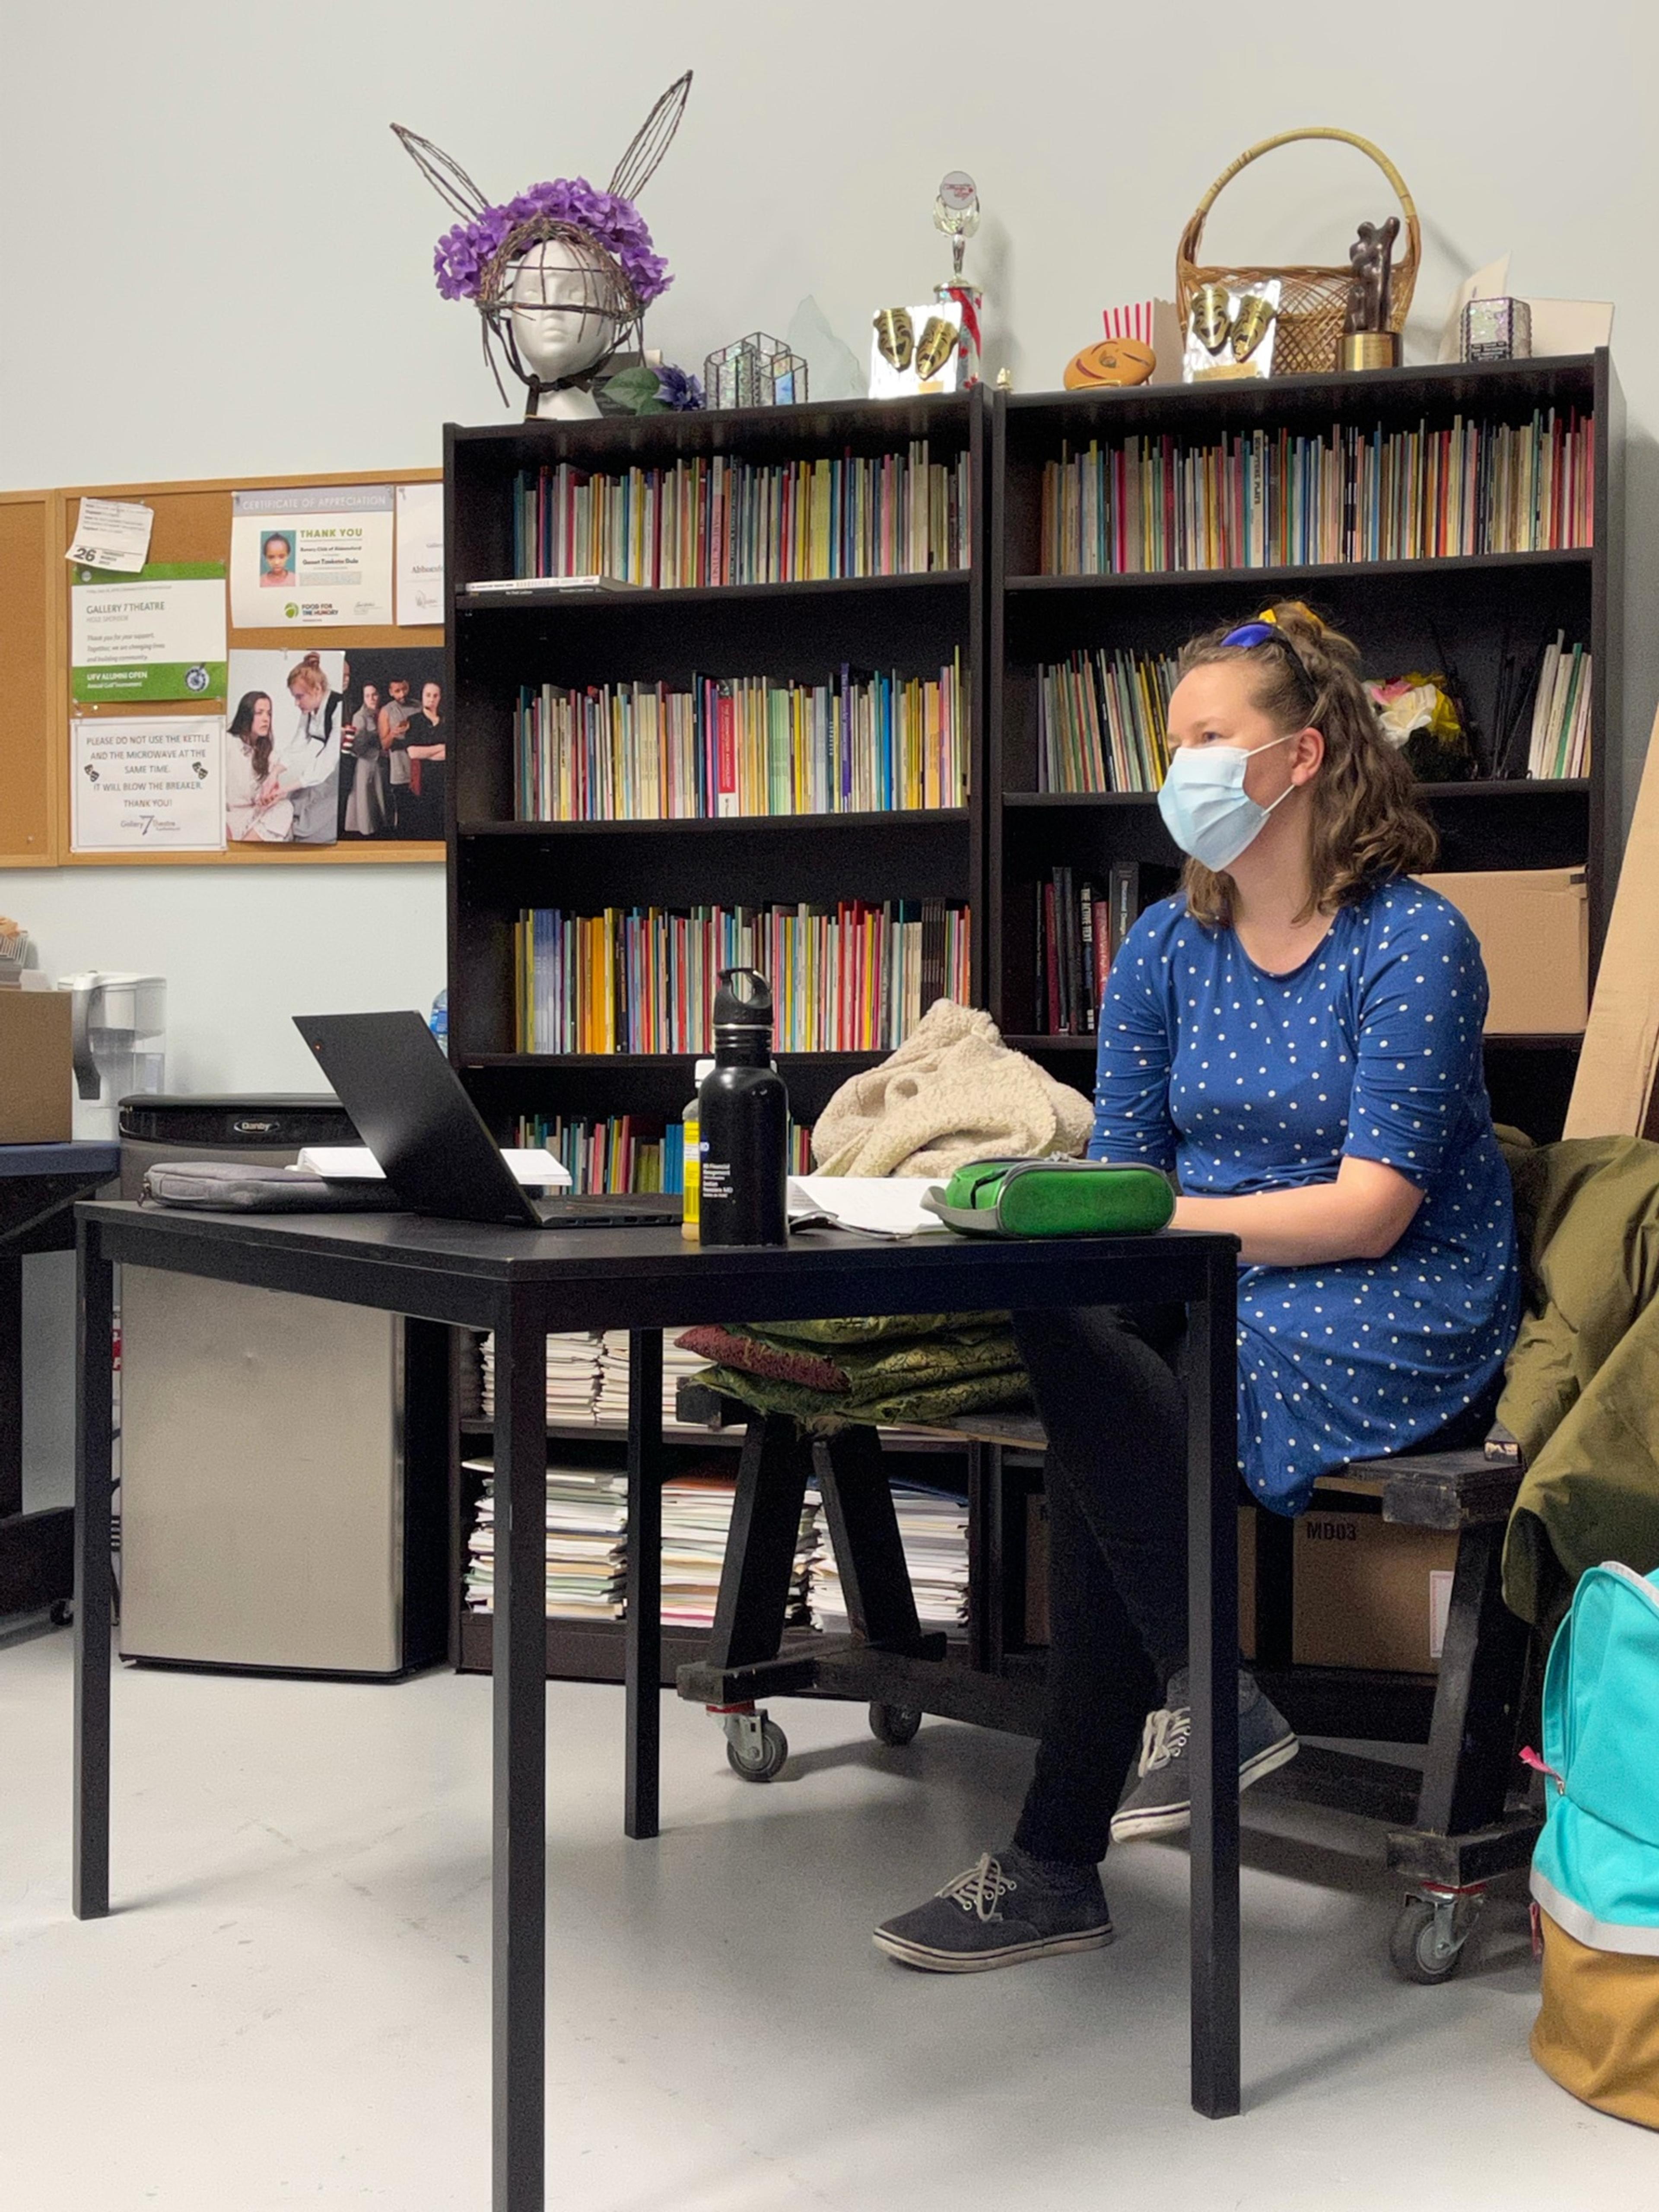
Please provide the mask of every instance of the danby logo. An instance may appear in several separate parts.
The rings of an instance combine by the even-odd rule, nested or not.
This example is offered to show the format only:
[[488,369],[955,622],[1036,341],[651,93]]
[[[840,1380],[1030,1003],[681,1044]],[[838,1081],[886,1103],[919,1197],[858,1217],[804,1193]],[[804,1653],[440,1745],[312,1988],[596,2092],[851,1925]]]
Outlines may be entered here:
[[1310,1540],[1339,1541],[1357,1541],[1358,1530],[1354,1518],[1345,1517],[1332,1519],[1310,1519],[1303,1523],[1305,1534]]
[[240,1135],[260,1135],[276,1133],[279,1126],[276,1121],[264,1120],[241,1119],[233,1124],[234,1133]]

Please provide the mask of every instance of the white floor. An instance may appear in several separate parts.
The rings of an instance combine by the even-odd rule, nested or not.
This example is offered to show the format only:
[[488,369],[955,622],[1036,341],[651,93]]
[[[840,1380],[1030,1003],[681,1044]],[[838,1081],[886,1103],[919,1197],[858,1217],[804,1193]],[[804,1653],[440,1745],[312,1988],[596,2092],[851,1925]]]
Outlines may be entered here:
[[[1247,1801],[1245,2116],[1207,2124],[1187,2107],[1183,1854],[1146,1843],[1115,1854],[1106,1872],[1119,1938],[1107,1951],[983,1977],[940,1980],[886,1964],[867,1942],[872,1921],[920,1898],[1007,1832],[1030,1755],[1021,1744],[936,1722],[905,1752],[876,1747],[857,1708],[779,1705],[796,1754],[777,1784],[757,1789],[730,1776],[714,1723],[665,1700],[665,1835],[643,1845],[620,1838],[620,1692],[592,1686],[551,1687],[549,2203],[612,2212],[1060,2212],[1155,2205],[1184,2212],[1511,2212],[1517,2203],[1632,2212],[1659,2206],[1659,2139],[1581,2109],[1534,2069],[1525,2050],[1536,1984],[1518,1894],[1491,1905],[1480,1950],[1453,1984],[1427,1991],[1395,1982],[1381,1956],[1393,1908],[1376,1832],[1357,1821]],[[0,1647],[0,2203],[20,2212],[266,2212],[304,2203],[483,2212],[489,2199],[489,1683],[439,1674],[386,1688],[122,1672],[115,1686],[115,1916],[83,1926],[69,1917],[70,1638],[60,1632]]]

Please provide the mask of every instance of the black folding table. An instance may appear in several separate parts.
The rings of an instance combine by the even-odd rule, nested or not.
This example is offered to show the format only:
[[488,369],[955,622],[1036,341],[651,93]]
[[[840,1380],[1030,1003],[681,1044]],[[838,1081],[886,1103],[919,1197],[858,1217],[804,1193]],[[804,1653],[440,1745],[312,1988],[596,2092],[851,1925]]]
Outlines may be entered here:
[[1189,1311],[1192,1390],[1188,1428],[1193,1813],[1191,1854],[1191,2101],[1202,2115],[1224,2118],[1239,2110],[1239,1998],[1235,1240],[1169,1231],[1152,1237],[968,1242],[942,1233],[883,1243],[829,1230],[797,1237],[787,1249],[702,1249],[666,1228],[526,1231],[390,1214],[298,1217],[189,1214],[118,1201],[80,1206],[73,1904],[77,1917],[97,1918],[109,1911],[112,1398],[110,1365],[112,1266],[143,1266],[491,1330],[495,1334],[493,1915],[493,2212],[541,2212],[544,2203],[545,1836],[544,1506],[546,1334],[557,1330],[628,1328],[630,1337],[624,1830],[637,1839],[658,1833],[660,1625],[661,1329],[698,1322],[1030,1309],[1143,1300],[1183,1303]]
[[0,1143],[0,1615],[60,1607],[70,1599],[72,1583],[71,1513],[64,1507],[23,1510],[22,1261],[29,1255],[72,1249],[75,1239],[73,1206],[118,1175],[119,1147],[112,1142]]

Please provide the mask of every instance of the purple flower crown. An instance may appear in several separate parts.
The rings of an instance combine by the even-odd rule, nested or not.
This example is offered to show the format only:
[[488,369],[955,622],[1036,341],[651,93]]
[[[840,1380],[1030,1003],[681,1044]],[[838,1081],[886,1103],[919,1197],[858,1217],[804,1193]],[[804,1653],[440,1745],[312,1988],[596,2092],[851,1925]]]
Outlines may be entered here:
[[487,205],[473,220],[456,225],[439,240],[434,256],[437,287],[445,299],[477,298],[484,271],[518,227],[539,217],[568,224],[587,234],[616,258],[639,307],[642,308],[667,289],[672,280],[664,258],[653,251],[650,231],[631,200],[593,187],[584,178],[541,182],[505,204]]

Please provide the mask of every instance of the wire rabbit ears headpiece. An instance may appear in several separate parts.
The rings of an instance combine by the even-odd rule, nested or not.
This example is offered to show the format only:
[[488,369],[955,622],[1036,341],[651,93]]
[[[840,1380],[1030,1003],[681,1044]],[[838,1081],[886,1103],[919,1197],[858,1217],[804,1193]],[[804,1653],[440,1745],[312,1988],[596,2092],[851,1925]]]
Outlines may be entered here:
[[[505,203],[491,203],[453,157],[400,124],[391,126],[417,167],[459,221],[437,241],[434,264],[438,289],[447,299],[471,298],[484,318],[486,351],[492,330],[499,337],[514,264],[534,245],[562,237],[579,250],[586,247],[598,283],[586,311],[611,317],[619,329],[637,323],[645,307],[673,281],[634,202],[659,164],[676,133],[688,100],[693,74],[687,70],[658,100],[617,165],[606,188],[599,191],[582,177],[543,181]],[[503,337],[514,368],[520,369],[507,334]]]

